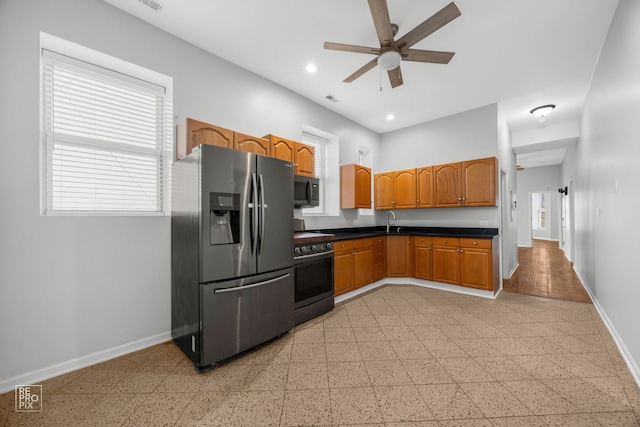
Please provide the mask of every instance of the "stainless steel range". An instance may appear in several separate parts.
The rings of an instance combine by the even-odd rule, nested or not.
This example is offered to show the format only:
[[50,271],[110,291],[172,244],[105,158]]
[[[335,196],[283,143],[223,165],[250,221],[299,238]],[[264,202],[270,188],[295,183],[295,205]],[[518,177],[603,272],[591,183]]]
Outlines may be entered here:
[[334,306],[334,284],[333,251],[332,235],[324,235],[313,233],[297,233],[298,239],[294,240],[294,269],[295,273],[294,302],[295,324],[297,325],[332,310]]

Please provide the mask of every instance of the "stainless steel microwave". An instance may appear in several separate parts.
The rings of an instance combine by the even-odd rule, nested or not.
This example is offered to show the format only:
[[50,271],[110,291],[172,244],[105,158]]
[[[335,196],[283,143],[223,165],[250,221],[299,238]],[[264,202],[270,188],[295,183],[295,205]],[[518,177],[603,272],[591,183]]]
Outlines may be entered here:
[[294,207],[314,207],[319,205],[319,178],[312,178],[298,175],[294,175]]

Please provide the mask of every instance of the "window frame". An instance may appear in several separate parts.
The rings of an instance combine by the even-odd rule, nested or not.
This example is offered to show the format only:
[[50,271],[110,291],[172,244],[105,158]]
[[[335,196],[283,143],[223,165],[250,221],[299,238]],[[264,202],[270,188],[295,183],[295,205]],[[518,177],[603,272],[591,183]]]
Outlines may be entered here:
[[[44,216],[165,216],[170,214],[170,186],[171,164],[173,157],[173,113],[172,109],[173,87],[172,78],[145,68],[41,32],[40,91],[40,197],[40,213]],[[46,105],[54,98],[44,91],[51,89],[45,79],[48,71],[45,67],[55,66],[54,62],[85,71],[88,75],[96,73],[109,79],[114,79],[124,86],[130,85],[156,95],[163,92],[151,113],[156,125],[156,145],[148,145],[107,141],[91,135],[87,136],[79,135],[63,134],[64,138],[56,138],[51,135],[52,125],[48,122],[51,105]],[[148,172],[149,181],[155,192],[154,204],[150,209],[132,208],[121,210],[111,208],[103,209],[88,208],[76,209],[61,209],[53,206],[51,193],[53,184],[52,178],[53,155],[49,156],[49,149],[62,140],[69,146],[83,147],[96,150],[97,154],[112,154],[119,159],[128,156],[149,162],[154,172]],[[105,182],[112,183],[116,173]],[[123,199],[124,190],[116,197]],[[127,171],[127,167],[122,167],[122,171]]]

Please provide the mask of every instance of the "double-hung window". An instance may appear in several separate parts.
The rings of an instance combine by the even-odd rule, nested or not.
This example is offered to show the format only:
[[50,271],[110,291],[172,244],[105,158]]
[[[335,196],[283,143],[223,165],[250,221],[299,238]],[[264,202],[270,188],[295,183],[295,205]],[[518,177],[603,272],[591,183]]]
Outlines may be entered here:
[[42,107],[41,204],[43,214],[163,215],[168,206],[169,169],[172,158],[172,131],[173,127],[171,89],[118,70],[113,67],[106,68],[43,48],[41,60],[41,95]]

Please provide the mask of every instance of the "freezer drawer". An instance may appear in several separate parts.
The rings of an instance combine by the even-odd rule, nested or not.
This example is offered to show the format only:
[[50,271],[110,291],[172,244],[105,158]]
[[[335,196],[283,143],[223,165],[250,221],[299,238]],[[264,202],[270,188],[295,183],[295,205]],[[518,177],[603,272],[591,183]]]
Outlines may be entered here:
[[201,315],[202,323],[199,367],[206,367],[217,363],[284,333],[294,327],[294,276],[293,267],[257,276],[220,283],[200,285],[201,299]]

